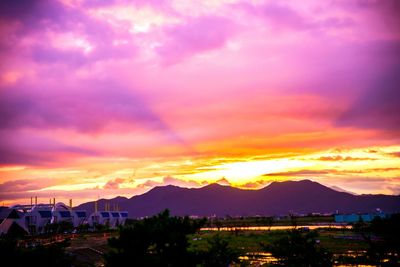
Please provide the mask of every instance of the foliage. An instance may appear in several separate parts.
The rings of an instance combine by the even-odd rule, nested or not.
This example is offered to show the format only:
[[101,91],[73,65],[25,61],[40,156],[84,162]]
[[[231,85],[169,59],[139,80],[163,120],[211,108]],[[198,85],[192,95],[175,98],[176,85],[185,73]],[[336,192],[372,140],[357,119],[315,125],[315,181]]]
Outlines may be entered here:
[[95,223],[93,227],[96,232],[104,232],[109,231],[110,227],[109,228],[109,224],[103,224],[97,223],[96,225]]
[[268,226],[268,230],[269,232],[274,222],[274,217],[266,217],[265,219],[266,225]]
[[45,227],[45,233],[59,234],[63,233],[70,232],[74,229],[72,222],[66,221],[60,221],[62,222],[47,224]]
[[400,214],[393,214],[389,219],[382,219],[379,217],[375,218],[370,225],[360,222],[354,226],[355,231],[359,232],[370,247],[367,251],[367,257],[368,261],[379,266],[400,266]]
[[111,253],[105,254],[106,266],[193,266],[195,259],[194,255],[188,251],[188,235],[194,233],[199,230],[205,221],[196,221],[192,220],[187,217],[171,217],[168,210],[166,210],[155,216],[138,221],[133,224],[120,229],[119,237],[109,239],[109,245],[112,249]]
[[90,228],[89,224],[85,223],[87,224],[82,224],[77,227],[76,230],[78,233],[87,233],[89,230],[89,226]]
[[332,254],[318,245],[316,239],[318,233],[314,231],[306,232],[294,229],[294,230],[287,232],[287,235],[275,241],[270,245],[264,246],[265,250],[272,253],[273,256],[279,260],[274,266],[311,267],[327,267],[332,266]]
[[233,248],[229,245],[231,240],[218,234],[207,240],[207,250],[199,253],[198,256],[199,262],[201,262],[201,266],[210,267],[224,267],[228,266],[232,263],[238,263],[240,254],[238,250]]
[[5,239],[1,238],[0,241],[0,256],[3,263],[7,263],[11,266],[17,266],[15,267],[24,266],[37,266],[50,267],[54,266],[61,267],[66,267],[71,266],[72,260],[71,256],[65,253],[65,248],[70,245],[67,240],[60,242],[45,246],[41,245],[33,245],[29,247],[21,247],[17,245],[17,241],[13,239]]

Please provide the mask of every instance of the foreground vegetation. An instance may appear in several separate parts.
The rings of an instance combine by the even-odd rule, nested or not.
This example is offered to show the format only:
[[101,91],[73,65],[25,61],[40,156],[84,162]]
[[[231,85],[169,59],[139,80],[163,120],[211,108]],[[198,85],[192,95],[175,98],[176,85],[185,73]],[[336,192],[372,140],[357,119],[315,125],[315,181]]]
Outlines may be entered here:
[[156,216],[142,220],[133,221],[118,231],[108,231],[70,235],[71,240],[63,241],[66,235],[44,239],[38,244],[28,245],[33,240],[27,239],[17,239],[10,237],[0,239],[0,257],[7,262],[11,262],[11,266],[100,266],[105,265],[110,267],[115,266],[226,266],[230,264],[236,266],[253,266],[263,264],[263,266],[327,266],[368,264],[372,266],[400,266],[400,215],[394,215],[389,219],[385,220],[377,219],[370,224],[360,223],[354,225],[353,229],[344,229],[322,228],[315,231],[310,231],[306,228],[299,227],[288,230],[260,231],[199,231],[201,227],[209,223],[204,220],[195,220],[187,218],[170,216],[169,211],[164,211]]

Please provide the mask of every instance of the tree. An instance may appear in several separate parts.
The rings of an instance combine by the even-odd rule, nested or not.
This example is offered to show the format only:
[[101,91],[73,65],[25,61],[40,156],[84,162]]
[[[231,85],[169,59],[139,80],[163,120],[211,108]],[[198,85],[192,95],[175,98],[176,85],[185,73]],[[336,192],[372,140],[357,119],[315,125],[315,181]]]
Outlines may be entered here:
[[7,264],[4,266],[14,266],[18,267],[29,266],[38,266],[49,267],[53,266],[62,267],[68,267],[72,265],[72,257],[65,252],[65,248],[70,245],[67,239],[62,242],[59,242],[44,246],[45,245],[38,245],[26,248],[17,246],[17,242],[15,239],[5,238],[0,238],[0,256],[2,263]]
[[268,226],[268,230],[269,232],[274,222],[274,217],[267,217],[265,218],[266,224]]
[[390,218],[384,219],[377,217],[373,220],[371,224],[364,224],[360,223],[355,225],[354,228],[364,239],[369,245],[366,256],[368,262],[375,264],[378,266],[400,266],[400,214],[393,214]]
[[274,242],[270,245],[264,247],[267,251],[272,253],[278,260],[275,266],[300,267],[327,267],[332,266],[332,253],[318,246],[315,238],[319,235],[316,231],[305,232],[295,229],[293,229],[284,237]]
[[105,254],[106,266],[110,267],[115,266],[195,266],[194,255],[188,251],[188,235],[197,232],[205,222],[204,220],[198,221],[192,220],[187,217],[171,217],[167,209],[158,215],[135,222],[131,225],[120,228],[119,238],[109,238],[109,245],[112,249],[111,253]]
[[73,230],[73,226],[72,222],[66,221],[60,221],[62,222],[48,224],[44,226],[44,232],[46,233],[59,234],[67,232],[71,232]]
[[221,237],[218,233],[212,237],[212,238],[208,240],[207,244],[208,246],[207,251],[200,252],[199,256],[201,264],[201,266],[210,267],[224,267],[228,266],[232,263],[238,263],[238,259],[240,255],[239,251],[229,246],[229,239]]

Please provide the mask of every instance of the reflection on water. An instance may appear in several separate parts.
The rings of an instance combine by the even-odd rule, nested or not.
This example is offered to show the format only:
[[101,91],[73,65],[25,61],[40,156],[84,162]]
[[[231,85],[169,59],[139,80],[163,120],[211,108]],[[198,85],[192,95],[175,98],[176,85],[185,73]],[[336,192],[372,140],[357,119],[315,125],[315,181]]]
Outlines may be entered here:
[[[240,261],[245,261],[251,265],[252,266],[261,266],[264,264],[270,264],[275,262],[279,260],[278,259],[272,256],[272,254],[268,252],[254,252],[252,253],[248,253],[244,256],[239,257]],[[359,252],[353,251],[348,251],[347,253],[339,254],[335,254],[334,257],[335,258],[342,256],[356,257],[364,255],[367,252],[363,251],[357,251]],[[339,264],[337,263],[332,266],[339,267],[348,267],[352,266],[363,267],[373,267],[376,265],[360,264]]]
[[[231,231],[235,230],[244,231],[258,231],[279,230],[290,230],[295,228],[292,226],[244,226],[240,227],[234,226],[236,227],[219,227],[221,228],[213,227],[209,227],[201,228],[202,231]],[[323,228],[345,229],[351,229],[352,227],[348,225],[328,224],[319,224],[317,225],[311,225],[299,226],[296,228],[306,228],[310,230],[313,230]]]
[[[292,226],[243,226],[241,227],[209,227],[201,228],[202,231],[257,231],[280,230],[290,230],[295,228]],[[249,266],[261,266],[264,264],[270,264],[279,260],[270,253],[268,252],[252,252],[238,258],[242,261],[245,261],[251,265]],[[334,254],[334,258],[335,262],[333,266],[338,267],[348,267],[352,266],[363,267],[372,267],[377,265],[361,264],[343,264],[338,262],[340,257],[356,258],[365,256],[366,251],[352,251],[350,250],[345,253],[338,254]],[[312,230],[324,228],[339,229],[350,229],[353,227],[349,225],[333,224],[319,224],[315,225],[310,225],[298,226],[297,229],[305,229]]]
[[248,253],[244,256],[239,257],[240,260],[248,262],[251,266],[260,266],[260,265],[268,263],[269,264],[277,261],[277,258],[273,257],[271,253],[267,252],[259,252],[255,253]]

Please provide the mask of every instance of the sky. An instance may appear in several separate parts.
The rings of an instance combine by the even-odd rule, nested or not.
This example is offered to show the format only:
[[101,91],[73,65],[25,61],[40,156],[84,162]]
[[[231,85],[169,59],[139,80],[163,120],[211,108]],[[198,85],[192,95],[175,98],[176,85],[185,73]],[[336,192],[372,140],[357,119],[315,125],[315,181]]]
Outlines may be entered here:
[[200,187],[214,182],[246,189],[259,189],[274,181],[310,179],[331,187],[336,187],[359,194],[400,194],[400,16],[400,2],[396,0],[305,0],[301,1],[235,0],[134,0],[1,0],[0,5],[0,205],[28,204],[31,196],[37,196],[40,202],[47,203],[51,197],[66,202],[72,198],[76,204],[95,199],[141,194],[156,186],[171,184],[186,187]]

